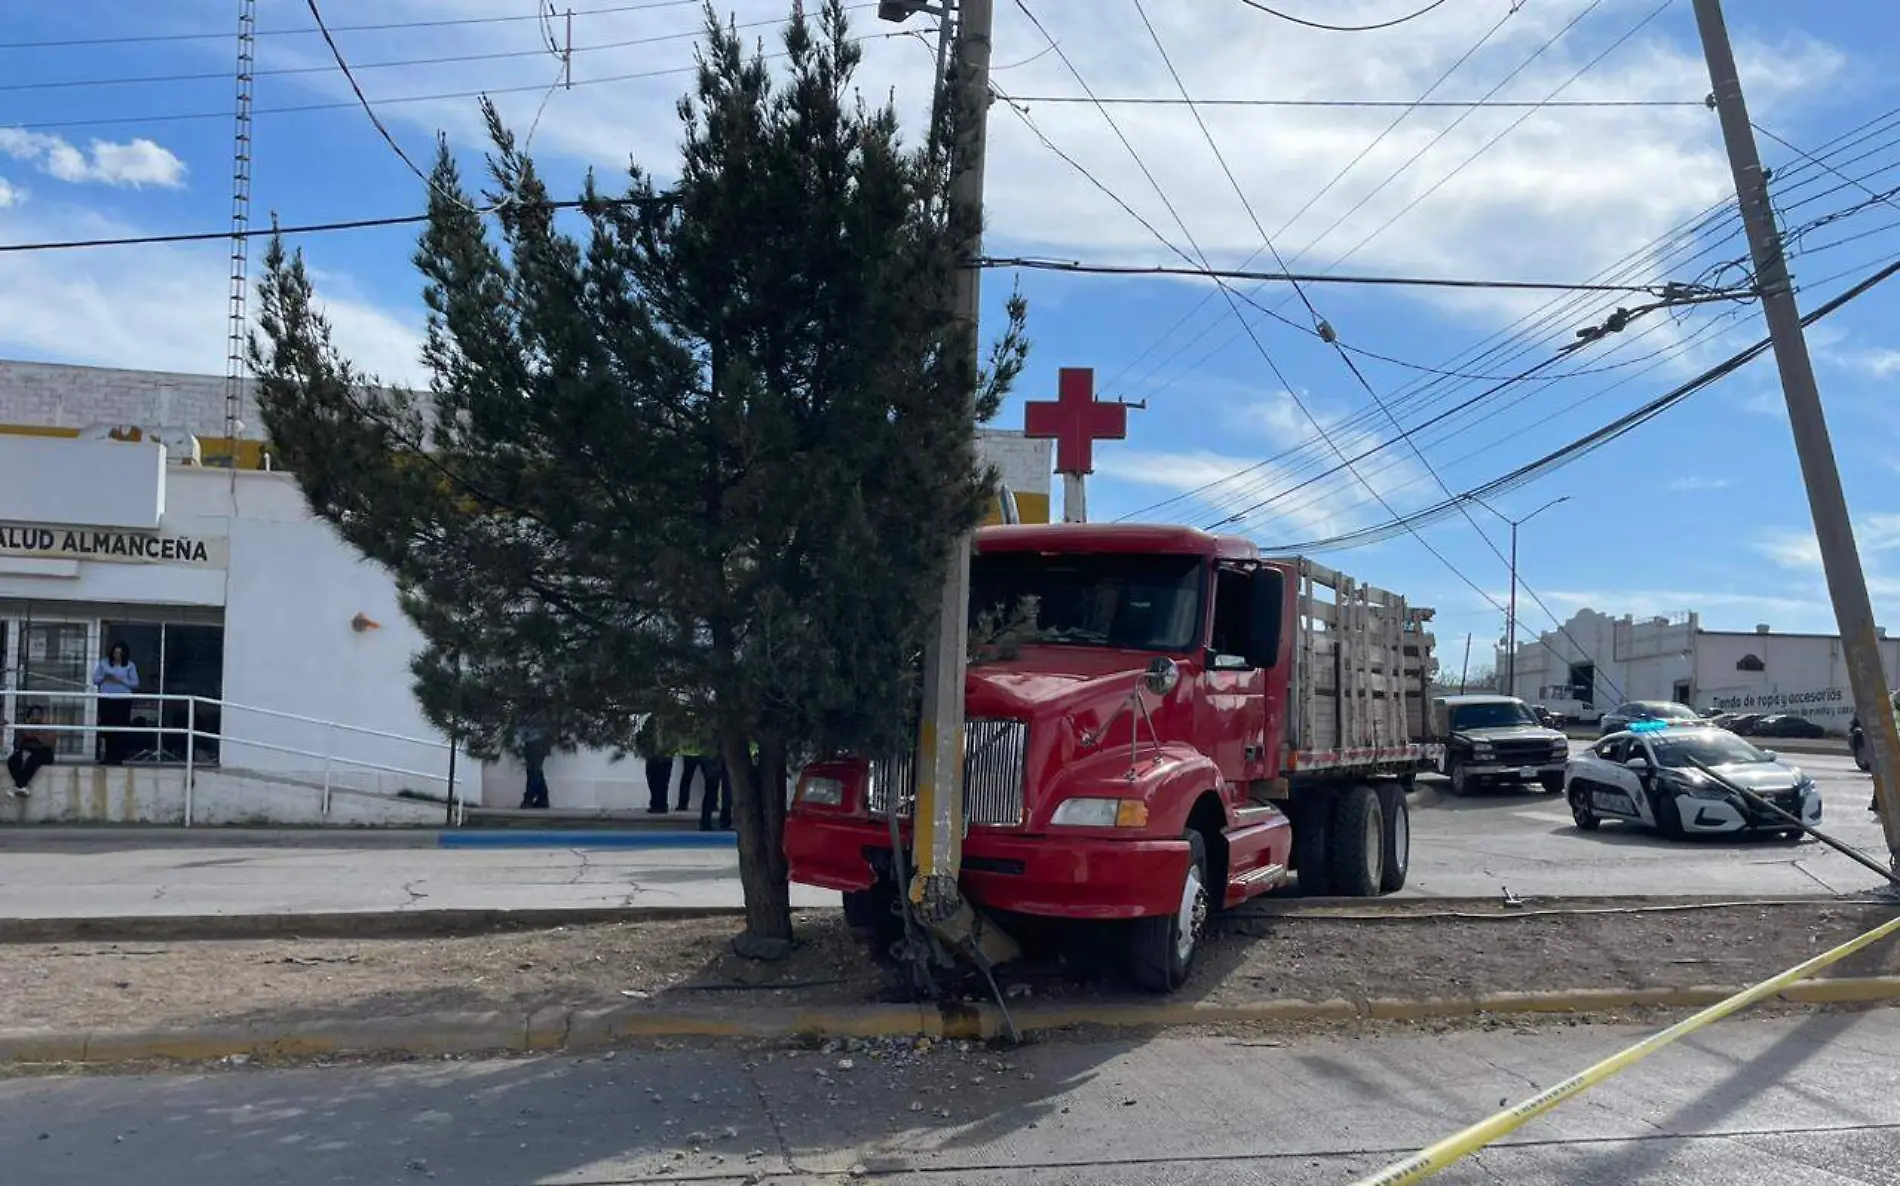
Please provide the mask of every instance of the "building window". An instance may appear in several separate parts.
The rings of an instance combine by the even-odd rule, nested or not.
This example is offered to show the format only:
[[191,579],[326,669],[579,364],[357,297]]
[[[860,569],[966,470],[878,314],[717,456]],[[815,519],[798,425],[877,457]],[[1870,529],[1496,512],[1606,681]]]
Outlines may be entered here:
[[[139,763],[177,763],[186,760],[188,722],[197,728],[196,762],[217,762],[224,637],[222,610],[208,607],[139,606],[70,602],[0,600],[0,714],[16,722],[28,708],[39,707],[49,725],[63,726],[54,738],[57,761],[82,765],[97,760],[103,745],[91,679],[94,664],[115,643],[124,643],[139,671],[140,687],[131,700],[131,723],[136,730],[124,744],[124,760]],[[196,705],[164,697],[203,697]]]
[[1754,654],[1750,653],[1743,656],[1736,664],[1736,670],[1744,672],[1761,672],[1765,670],[1765,664],[1763,660]]

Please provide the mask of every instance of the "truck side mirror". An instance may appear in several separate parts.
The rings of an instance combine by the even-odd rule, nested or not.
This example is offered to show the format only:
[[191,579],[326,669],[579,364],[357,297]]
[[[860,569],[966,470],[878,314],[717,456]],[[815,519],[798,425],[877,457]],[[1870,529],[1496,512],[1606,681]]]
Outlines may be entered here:
[[1251,601],[1246,659],[1251,668],[1266,670],[1277,666],[1282,638],[1282,625],[1285,591],[1285,577],[1279,569],[1264,565],[1253,571],[1251,585]]

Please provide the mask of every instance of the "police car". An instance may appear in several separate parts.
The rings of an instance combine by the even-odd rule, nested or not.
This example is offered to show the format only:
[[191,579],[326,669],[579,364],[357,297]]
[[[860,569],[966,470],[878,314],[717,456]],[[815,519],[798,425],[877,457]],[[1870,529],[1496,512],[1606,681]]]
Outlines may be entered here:
[[1822,801],[1814,783],[1803,772],[1724,729],[1698,725],[1675,725],[1662,721],[1644,721],[1603,739],[1566,763],[1565,792],[1578,829],[1595,831],[1605,819],[1647,825],[1672,838],[1693,834],[1731,834],[1770,831],[1798,838],[1800,834],[1784,817],[1746,799],[1733,788],[1741,787],[1814,827],[1822,820]]

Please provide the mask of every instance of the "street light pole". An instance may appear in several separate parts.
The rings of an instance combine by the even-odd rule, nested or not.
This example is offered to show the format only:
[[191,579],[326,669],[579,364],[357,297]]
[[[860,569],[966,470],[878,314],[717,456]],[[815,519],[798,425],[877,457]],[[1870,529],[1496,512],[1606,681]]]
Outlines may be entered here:
[[1516,696],[1518,559],[1518,530],[1520,526],[1553,507],[1570,500],[1570,496],[1564,495],[1553,499],[1529,513],[1515,520],[1506,516],[1482,500],[1472,500],[1508,525],[1510,532],[1509,560],[1510,590],[1507,614],[1505,695]]

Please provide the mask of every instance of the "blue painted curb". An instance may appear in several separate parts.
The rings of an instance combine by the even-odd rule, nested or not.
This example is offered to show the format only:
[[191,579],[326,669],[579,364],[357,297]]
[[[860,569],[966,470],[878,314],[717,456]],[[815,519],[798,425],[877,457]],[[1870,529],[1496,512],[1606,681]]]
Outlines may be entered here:
[[560,831],[526,830],[459,830],[438,833],[437,842],[439,848],[520,848],[719,849],[736,847],[736,834],[728,832],[620,831],[594,830]]

